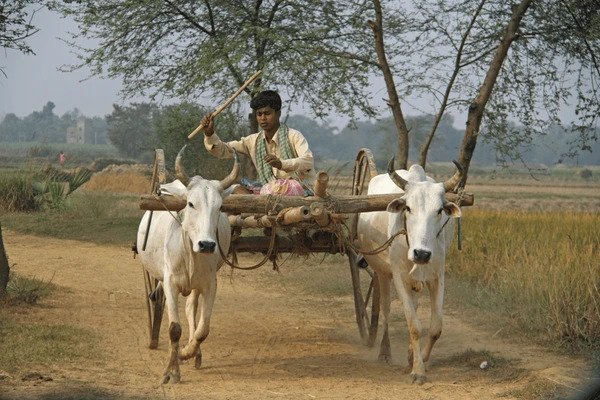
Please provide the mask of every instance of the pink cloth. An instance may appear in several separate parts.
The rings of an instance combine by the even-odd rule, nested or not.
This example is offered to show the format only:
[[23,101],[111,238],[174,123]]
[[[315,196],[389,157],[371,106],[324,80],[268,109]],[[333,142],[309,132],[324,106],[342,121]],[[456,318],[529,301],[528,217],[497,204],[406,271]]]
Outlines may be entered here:
[[259,194],[278,194],[290,196],[304,196],[305,192],[302,186],[298,181],[291,179],[277,179],[262,186]]

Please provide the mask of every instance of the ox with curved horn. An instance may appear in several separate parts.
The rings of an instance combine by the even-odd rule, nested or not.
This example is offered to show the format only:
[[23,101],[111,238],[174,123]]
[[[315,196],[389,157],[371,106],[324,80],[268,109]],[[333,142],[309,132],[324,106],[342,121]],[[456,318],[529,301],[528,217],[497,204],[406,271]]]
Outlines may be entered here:
[[[356,246],[367,250],[363,255],[364,259],[377,274],[380,290],[383,335],[381,340],[379,359],[386,361],[391,359],[390,341],[388,330],[391,308],[391,287],[393,283],[396,292],[401,299],[409,332],[408,361],[412,381],[421,385],[427,380],[425,363],[429,360],[432,350],[442,331],[444,287],[446,256],[453,237],[454,219],[461,216],[460,207],[446,199],[446,192],[453,190],[460,181],[463,174],[461,166],[455,162],[458,170],[453,176],[444,182],[437,182],[426,174],[421,165],[415,164],[408,169],[394,170],[394,157],[388,162],[387,173],[370,178],[368,190],[368,195],[397,194],[397,198],[391,201],[385,211],[362,213],[358,216]],[[420,341],[425,332],[417,313],[419,292],[425,288],[429,291],[431,317],[426,340]],[[387,255],[368,254],[398,232],[404,232],[407,240],[392,240],[387,251]]]
[[[194,367],[199,368],[202,362],[202,354],[200,346],[208,336],[211,316],[217,288],[217,272],[224,260],[217,249],[217,242],[226,255],[231,243],[231,230],[227,216],[221,210],[223,200],[229,193],[228,189],[236,180],[240,168],[237,156],[234,152],[234,165],[232,171],[222,181],[205,179],[198,175],[189,178],[183,166],[182,157],[186,146],[182,147],[175,160],[175,169],[178,180],[160,186],[162,191],[186,200],[186,205],[175,219],[170,212],[156,212],[152,224],[148,223],[151,211],[146,212],[140,223],[138,231],[138,244],[147,237],[148,241],[146,248],[139,255],[139,260],[152,277],[160,280],[164,292],[166,308],[170,323],[169,330],[170,350],[161,383],[180,382],[180,360],[194,359]],[[178,303],[179,295],[186,297],[186,316],[188,323],[188,343],[180,350],[180,342],[182,331]]]
[[[231,172],[224,179],[219,182],[221,189],[224,190],[228,188],[237,181],[238,175],[240,170],[239,159],[236,151],[234,149],[233,159],[234,157],[234,164]],[[175,170],[177,178],[186,186],[189,184],[189,177],[186,172],[182,160],[183,154],[187,146],[187,143],[180,150],[176,156],[175,165]]]

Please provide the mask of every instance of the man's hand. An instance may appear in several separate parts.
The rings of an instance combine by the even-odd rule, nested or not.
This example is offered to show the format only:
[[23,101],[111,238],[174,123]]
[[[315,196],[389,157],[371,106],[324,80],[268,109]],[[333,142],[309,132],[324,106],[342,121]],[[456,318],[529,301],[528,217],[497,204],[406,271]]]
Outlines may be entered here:
[[280,159],[276,156],[271,154],[269,154],[264,157],[264,162],[268,164],[272,167],[277,169],[281,169],[282,167],[282,163]]
[[204,128],[204,132],[205,136],[209,137],[213,135],[214,133],[214,122],[212,116],[212,114],[208,114],[201,120],[201,124]]

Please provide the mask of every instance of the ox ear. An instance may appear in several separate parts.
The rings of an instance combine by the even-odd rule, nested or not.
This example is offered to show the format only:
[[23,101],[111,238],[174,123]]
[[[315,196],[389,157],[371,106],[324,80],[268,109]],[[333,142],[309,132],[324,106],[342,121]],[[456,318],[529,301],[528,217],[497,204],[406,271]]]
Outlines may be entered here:
[[400,198],[396,199],[389,203],[386,209],[389,212],[394,213],[398,213],[403,211],[406,207],[406,203],[404,199]]
[[185,185],[178,179],[174,181],[166,184],[160,185],[160,190],[161,194],[185,197],[187,193],[187,189]]
[[451,202],[446,202],[443,207],[447,215],[453,218],[456,218],[461,217],[461,209],[455,203]]

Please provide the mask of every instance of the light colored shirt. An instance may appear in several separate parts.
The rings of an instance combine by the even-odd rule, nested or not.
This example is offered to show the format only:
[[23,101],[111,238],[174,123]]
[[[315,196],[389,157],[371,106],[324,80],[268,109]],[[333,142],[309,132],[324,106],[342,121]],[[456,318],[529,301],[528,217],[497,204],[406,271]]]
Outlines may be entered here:
[[[278,133],[275,134],[271,141],[266,142],[269,154],[274,154],[281,159],[282,166],[281,170],[272,167],[275,178],[298,178],[308,184],[313,184],[314,176],[314,162],[313,155],[304,136],[297,130],[289,128],[288,136],[290,146],[297,157],[290,159],[282,159],[278,142]],[[239,140],[224,142],[223,143],[216,133],[211,136],[204,136],[204,144],[206,148],[210,153],[218,158],[233,158],[233,149],[239,153],[250,157],[255,168],[258,164],[256,158],[256,143],[259,133],[256,133],[243,137]]]

